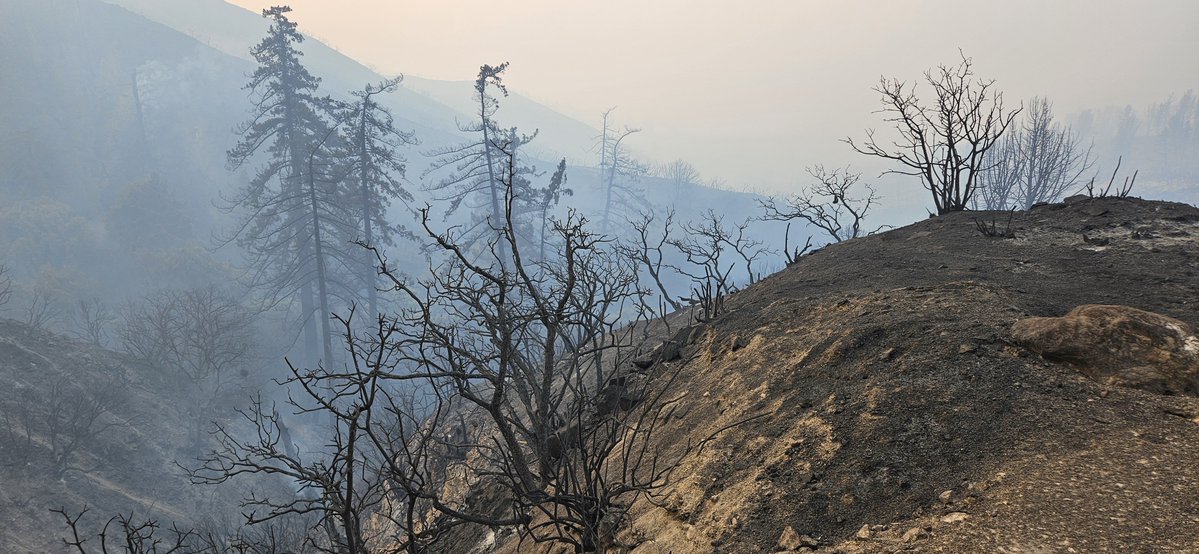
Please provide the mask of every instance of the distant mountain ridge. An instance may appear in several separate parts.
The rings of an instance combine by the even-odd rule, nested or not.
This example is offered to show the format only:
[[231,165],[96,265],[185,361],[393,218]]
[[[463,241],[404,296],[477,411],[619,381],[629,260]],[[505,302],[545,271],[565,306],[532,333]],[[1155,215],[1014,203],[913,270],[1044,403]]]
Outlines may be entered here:
[[[229,55],[249,60],[249,49],[265,34],[267,23],[257,14],[219,0],[103,0],[186,34],[207,45]],[[515,125],[525,130],[540,129],[544,138],[533,144],[533,149],[547,159],[567,157],[572,165],[586,163],[597,130],[513,91],[502,104],[499,119],[502,125]],[[429,128],[443,128],[459,120],[469,120],[473,111],[473,75],[463,75],[462,81],[444,81],[406,76],[403,87],[386,100],[402,117]],[[322,78],[325,91],[340,96],[386,77],[315,38],[305,34],[306,40],[300,47],[305,54],[305,62],[313,74]],[[479,63],[498,63],[505,60],[480,60]],[[297,20],[301,34],[305,29],[303,20]]]

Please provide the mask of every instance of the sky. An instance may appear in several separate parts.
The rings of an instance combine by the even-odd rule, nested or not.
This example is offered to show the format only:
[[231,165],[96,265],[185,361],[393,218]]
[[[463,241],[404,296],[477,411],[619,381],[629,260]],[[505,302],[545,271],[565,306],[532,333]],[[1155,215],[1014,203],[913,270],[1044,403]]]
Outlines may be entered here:
[[[871,89],[881,76],[917,79],[926,68],[959,60],[959,49],[973,59],[979,76],[996,80],[1011,105],[1036,94],[1051,98],[1060,116],[1085,108],[1131,104],[1138,107],[1199,86],[1199,2],[1192,0],[1120,1],[1075,0],[937,1],[795,0],[516,0],[502,3],[473,0],[290,0],[300,29],[379,71],[448,80],[471,80],[482,63],[511,62],[505,81],[514,90],[596,127],[602,110],[616,105],[615,121],[643,129],[632,146],[643,156],[660,161],[687,158],[707,177],[721,179],[732,187],[771,192],[785,190],[802,180],[803,168],[812,164],[873,166],[839,141],[849,135],[860,137],[866,127],[886,128],[877,116],[878,96]],[[282,0],[227,0],[256,11]]]

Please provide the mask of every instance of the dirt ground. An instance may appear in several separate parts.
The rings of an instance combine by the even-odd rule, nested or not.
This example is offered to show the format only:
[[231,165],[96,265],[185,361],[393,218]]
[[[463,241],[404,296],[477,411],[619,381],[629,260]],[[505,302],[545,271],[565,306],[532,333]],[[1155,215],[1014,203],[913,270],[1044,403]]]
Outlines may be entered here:
[[1199,325],[1199,209],[1184,205],[1126,199],[1082,199],[1015,214],[1011,222],[1017,238],[992,238],[979,233],[975,221],[1006,223],[1007,214],[957,213],[826,248],[730,299],[729,312],[712,323],[708,335],[684,353],[689,412],[661,435],[683,441],[748,415],[767,414],[720,437],[680,474],[689,476],[668,489],[661,507],[641,502],[625,538],[637,552],[762,552],[783,549],[777,543],[788,527],[805,541],[801,549],[831,552],[1199,552],[1199,468],[1193,462],[1199,442],[1199,398],[1160,396],[1132,389],[1108,389],[1069,368],[1042,360],[1009,343],[1009,328],[1018,318],[1059,315],[1086,303],[1131,305]]

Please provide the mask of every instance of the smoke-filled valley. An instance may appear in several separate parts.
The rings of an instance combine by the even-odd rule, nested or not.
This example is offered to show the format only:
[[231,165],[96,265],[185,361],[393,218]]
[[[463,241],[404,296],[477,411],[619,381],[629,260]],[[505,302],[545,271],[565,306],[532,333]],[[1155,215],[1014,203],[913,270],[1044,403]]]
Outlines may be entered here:
[[[0,376],[0,550],[16,552],[595,552],[1194,551],[1199,543],[1170,529],[1194,525],[1199,474],[1179,461],[1199,437],[1199,276],[1199,83],[1177,90],[1146,84],[1147,93],[1106,105],[1064,105],[1047,96],[1014,97],[974,52],[950,44],[914,72],[879,65],[879,80],[826,84],[873,100],[820,148],[776,157],[787,186],[733,174],[741,144],[712,144],[713,160],[668,156],[669,97],[660,121],[616,99],[586,119],[526,95],[519,60],[482,55],[471,71],[449,81],[375,69],[335,48],[354,41],[282,4],[255,11],[217,0],[0,0]],[[713,109],[734,112],[771,98],[769,88]],[[1126,492],[1153,505],[1152,516],[1113,505]],[[680,62],[664,53],[642,52],[646,67]],[[775,132],[824,141],[815,131],[781,126]],[[537,20],[532,9],[513,4],[517,19]],[[1073,479],[1049,469],[1075,463]]]

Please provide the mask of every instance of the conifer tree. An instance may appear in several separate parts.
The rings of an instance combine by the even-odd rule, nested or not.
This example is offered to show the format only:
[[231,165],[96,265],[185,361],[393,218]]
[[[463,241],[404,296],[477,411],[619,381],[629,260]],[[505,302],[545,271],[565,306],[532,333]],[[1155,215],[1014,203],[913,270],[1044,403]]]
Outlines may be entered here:
[[353,236],[344,224],[351,216],[340,203],[345,201],[333,169],[329,146],[335,128],[325,119],[334,105],[329,98],[316,95],[320,80],[305,69],[297,45],[305,39],[287,17],[290,7],[276,6],[263,11],[263,16],[271,21],[267,36],[250,51],[258,65],[245,88],[254,96],[251,118],[237,130],[242,138],[228,153],[229,166],[234,170],[258,158],[266,159],[249,182],[228,201],[229,209],[237,209],[242,217],[229,239],[236,242],[247,251],[250,283],[263,294],[269,305],[299,303],[306,351],[309,361],[315,361],[318,340],[316,318],[327,319],[329,283],[333,275],[321,246]]

